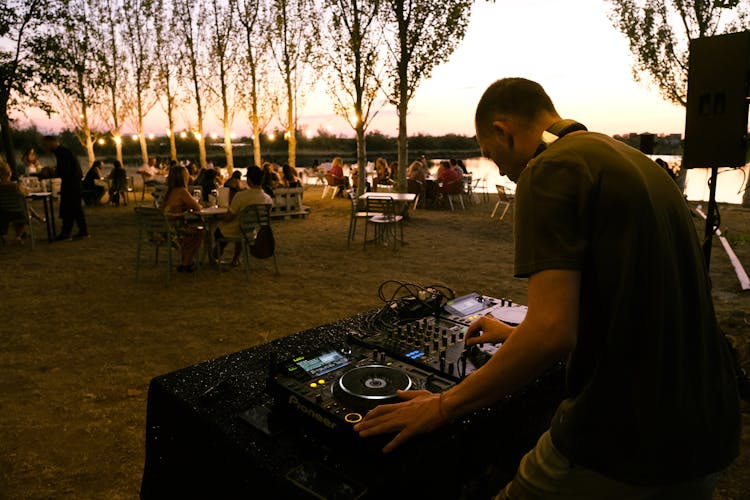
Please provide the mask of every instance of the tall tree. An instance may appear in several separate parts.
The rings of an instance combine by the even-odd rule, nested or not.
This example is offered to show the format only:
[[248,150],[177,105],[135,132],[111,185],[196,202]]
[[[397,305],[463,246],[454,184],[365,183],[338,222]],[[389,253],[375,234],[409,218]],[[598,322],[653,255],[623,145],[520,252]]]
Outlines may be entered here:
[[673,103],[686,106],[688,64],[690,39],[712,36],[738,28],[737,22],[742,19],[747,11],[747,2],[730,1],[686,0],[608,0],[611,5],[610,17],[614,25],[627,39],[634,59],[633,76],[636,81],[642,81],[644,77],[655,83],[664,98]]
[[95,160],[94,144],[97,132],[104,130],[101,101],[102,84],[96,69],[101,56],[101,47],[93,41],[90,27],[92,23],[91,0],[63,0],[53,31],[36,48],[35,57],[46,78],[53,106],[66,126],[72,129],[76,137],[86,150],[89,164]]
[[101,80],[106,90],[106,119],[109,130],[115,145],[117,160],[123,164],[122,145],[122,129],[132,104],[128,99],[129,95],[127,88],[130,84],[130,79],[125,62],[122,36],[123,12],[118,0],[103,0],[93,4],[98,6],[97,19],[99,30],[93,30],[96,41],[101,47],[98,69]]
[[[612,6],[610,16],[614,25],[627,39],[634,59],[633,76],[636,81],[648,80],[655,84],[664,98],[673,103],[686,107],[689,51],[689,40],[750,28],[748,2],[736,0],[609,0]],[[743,205],[750,207],[750,177],[746,185]]]
[[360,181],[358,185],[359,195],[365,191],[365,168],[367,163],[366,148],[366,133],[368,126],[379,110],[377,99],[380,92],[380,81],[383,69],[381,49],[381,30],[375,28],[382,0],[325,0],[325,6],[331,29],[326,31],[323,55],[323,60],[327,69],[324,73],[329,84],[327,89],[334,106],[334,111],[345,119],[355,132],[357,145],[357,161]]
[[269,70],[269,37],[258,34],[268,29],[271,24],[269,18],[269,8],[266,0],[239,0],[236,5],[238,12],[238,20],[242,27],[242,47],[244,55],[240,60],[241,70],[246,82],[243,91],[242,98],[244,105],[247,110],[253,137],[253,152],[255,165],[261,165],[262,161],[261,152],[261,136],[273,116],[272,106],[273,100],[271,93],[271,76]]
[[205,37],[204,28],[204,20],[202,16],[203,7],[202,2],[191,0],[174,0],[175,29],[178,33],[181,50],[181,58],[186,66],[184,70],[192,92],[191,97],[195,106],[197,123],[193,129],[193,133],[198,143],[199,149],[199,161],[201,166],[205,166],[207,162],[204,127],[205,117],[208,101],[204,73],[206,66],[204,62],[204,55],[201,51]]
[[148,163],[148,149],[144,127],[144,118],[156,103],[155,88],[152,82],[155,71],[156,59],[158,55],[155,51],[156,39],[154,20],[156,15],[153,0],[124,0],[122,5],[124,17],[124,39],[127,49],[125,53],[131,80],[125,88],[129,94],[128,101],[134,104],[130,116],[134,123],[138,135],[143,165]]
[[473,0],[384,0],[386,5],[385,17],[389,34],[389,47],[392,57],[390,66],[393,84],[389,92],[390,102],[396,106],[399,119],[398,150],[398,187],[401,192],[406,192],[406,167],[408,162],[407,119],[408,106],[422,80],[429,77],[433,68],[439,64],[446,61],[465,34]]
[[176,47],[178,39],[175,33],[173,12],[171,3],[167,0],[156,0],[155,10],[158,14],[154,17],[155,39],[155,52],[158,56],[156,60],[155,76],[157,97],[167,117],[168,126],[167,132],[170,148],[170,160],[177,160],[175,129],[178,93],[178,85],[176,80],[179,52]]
[[14,147],[12,139],[10,113],[18,104],[39,104],[37,66],[34,61],[32,47],[34,38],[43,35],[42,28],[49,15],[49,2],[45,0],[4,0],[0,6],[0,144],[15,179],[18,175]]
[[270,48],[282,79],[284,88],[283,98],[279,100],[279,120],[285,128],[285,137],[288,142],[288,162],[291,167],[296,167],[296,137],[298,109],[306,91],[302,83],[310,77],[311,65],[315,59],[319,41],[318,29],[321,24],[318,15],[315,0],[272,0],[272,25],[270,31],[271,40]]
[[208,4],[209,16],[211,20],[208,27],[210,44],[209,57],[209,65],[216,69],[216,75],[218,82],[218,89],[212,85],[208,87],[221,102],[221,120],[224,132],[224,149],[229,173],[233,170],[232,127],[237,107],[237,89],[238,85],[235,58],[235,51],[237,47],[236,33],[237,29],[235,17],[237,10],[237,0],[220,1],[216,0],[209,0]]

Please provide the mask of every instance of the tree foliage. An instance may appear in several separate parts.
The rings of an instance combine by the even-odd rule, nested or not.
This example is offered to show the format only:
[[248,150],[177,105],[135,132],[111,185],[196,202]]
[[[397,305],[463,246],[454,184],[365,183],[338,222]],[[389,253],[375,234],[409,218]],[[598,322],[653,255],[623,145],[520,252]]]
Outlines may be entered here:
[[706,37],[747,28],[748,0],[713,1],[701,0],[609,0],[611,6],[610,17],[614,25],[627,39],[634,59],[633,76],[636,81],[648,80],[655,84],[664,98],[676,104],[686,105],[689,46],[690,39]]
[[398,175],[400,191],[405,191],[406,165],[408,160],[407,127],[406,117],[409,104],[422,80],[429,77],[433,68],[447,60],[464,36],[468,26],[470,10],[474,0],[385,0],[384,16],[389,50],[391,57],[391,71],[392,83],[389,93],[389,100],[396,106],[399,117]]
[[17,177],[14,146],[12,142],[10,112],[22,105],[37,105],[45,107],[38,92],[40,82],[33,56],[33,48],[37,39],[44,36],[44,27],[50,16],[50,5],[48,0],[4,0],[0,6],[0,142],[6,158],[13,172],[13,176]]

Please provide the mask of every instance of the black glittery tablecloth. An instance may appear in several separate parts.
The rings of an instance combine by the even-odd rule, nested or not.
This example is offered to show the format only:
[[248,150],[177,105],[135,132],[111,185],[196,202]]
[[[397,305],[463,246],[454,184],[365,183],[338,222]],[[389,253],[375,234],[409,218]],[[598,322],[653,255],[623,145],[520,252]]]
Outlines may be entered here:
[[[409,443],[392,454],[384,455],[378,451],[384,442],[380,438],[341,440],[325,434],[314,425],[294,420],[275,409],[265,389],[270,363],[318,348],[321,344],[342,345],[350,328],[362,325],[363,314],[332,323],[157,377],[151,381],[148,394],[145,464],[140,494],[142,499],[191,498],[316,498],[299,486],[312,474],[319,478],[308,482],[319,497],[330,498],[487,498],[511,478],[521,456],[547,427],[552,413],[562,395],[562,371],[559,366],[513,397]],[[241,412],[258,407],[271,409],[272,432],[263,432],[240,417]]]

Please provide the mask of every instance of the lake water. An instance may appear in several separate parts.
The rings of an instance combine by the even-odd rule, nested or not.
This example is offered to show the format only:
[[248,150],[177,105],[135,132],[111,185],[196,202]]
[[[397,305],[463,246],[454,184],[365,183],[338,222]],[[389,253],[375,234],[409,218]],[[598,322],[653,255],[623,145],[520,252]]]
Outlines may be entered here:
[[[742,204],[742,192],[747,178],[750,173],[750,165],[735,169],[720,169],[717,182],[716,201],[724,203]],[[495,192],[495,185],[499,184],[514,190],[516,185],[506,177],[500,175],[496,166],[493,162],[485,158],[472,158],[464,161],[467,168],[472,174],[474,180],[487,176],[487,186],[490,193]],[[711,169],[688,169],[687,174],[685,193],[690,201],[708,201],[709,197],[708,181],[711,173]],[[661,157],[671,165],[680,165],[681,156],[655,155],[651,158]]]

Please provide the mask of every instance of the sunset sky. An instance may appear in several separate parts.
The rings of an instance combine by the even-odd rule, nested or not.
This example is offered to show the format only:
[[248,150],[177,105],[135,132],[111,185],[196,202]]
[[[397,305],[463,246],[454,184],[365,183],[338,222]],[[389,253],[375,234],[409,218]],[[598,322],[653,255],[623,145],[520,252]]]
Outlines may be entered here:
[[[685,109],[662,100],[656,88],[633,82],[630,55],[625,37],[616,30],[607,16],[609,4],[603,0],[577,0],[571,3],[552,0],[497,0],[493,2],[476,1],[468,32],[448,62],[434,69],[431,78],[423,81],[411,103],[408,124],[410,134],[422,133],[436,135],[450,133],[473,135],[473,116],[475,105],[485,88],[496,79],[511,76],[521,76],[536,80],[546,88],[561,115],[585,123],[590,129],[610,134],[634,132],[684,133]],[[314,131],[321,126],[338,134],[353,135],[345,121],[332,113],[332,106],[323,89],[319,88],[298,112],[300,125]],[[392,105],[382,109],[370,128],[389,135],[397,135],[397,117]],[[158,105],[148,117],[147,131],[163,135],[166,122]],[[55,121],[50,121],[35,113],[32,119],[40,129],[60,128]],[[208,134],[221,131],[217,120],[212,116],[204,130]],[[239,135],[247,131],[247,119],[239,118],[234,127]]]

